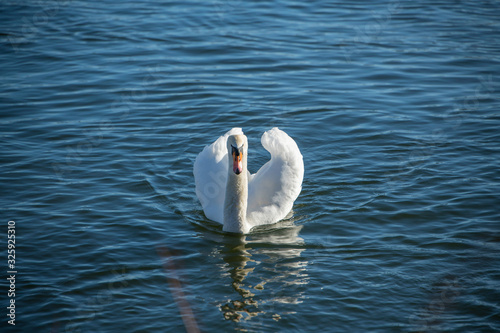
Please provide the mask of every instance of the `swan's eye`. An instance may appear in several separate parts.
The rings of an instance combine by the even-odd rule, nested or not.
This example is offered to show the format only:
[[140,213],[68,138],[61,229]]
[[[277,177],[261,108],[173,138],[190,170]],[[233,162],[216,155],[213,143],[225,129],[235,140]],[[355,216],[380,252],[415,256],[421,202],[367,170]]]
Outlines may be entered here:
[[231,145],[232,149],[232,154],[234,159],[235,155],[237,156],[241,156],[242,153],[239,148],[237,148]]

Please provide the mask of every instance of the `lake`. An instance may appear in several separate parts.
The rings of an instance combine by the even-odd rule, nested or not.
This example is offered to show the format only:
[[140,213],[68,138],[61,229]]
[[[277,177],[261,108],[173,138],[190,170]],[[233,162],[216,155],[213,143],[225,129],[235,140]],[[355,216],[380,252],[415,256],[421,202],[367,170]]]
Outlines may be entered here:
[[[37,332],[344,332],[494,332],[500,330],[500,1],[238,1],[61,1],[3,1],[0,5],[0,47],[1,211],[3,267],[2,290],[2,331]],[[195,194],[193,163],[199,152],[233,127],[242,127],[249,140],[249,169],[253,174],[270,158],[259,142],[263,132],[277,126],[293,138],[302,152],[305,168],[304,182],[290,218],[243,236],[224,233],[221,226],[207,219]]]

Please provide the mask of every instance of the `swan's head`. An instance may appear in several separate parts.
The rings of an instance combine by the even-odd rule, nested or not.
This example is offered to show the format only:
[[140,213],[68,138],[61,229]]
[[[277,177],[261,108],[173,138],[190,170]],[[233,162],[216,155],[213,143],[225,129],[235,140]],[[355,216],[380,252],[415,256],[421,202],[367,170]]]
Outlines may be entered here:
[[233,135],[229,136],[227,142],[228,156],[229,156],[234,174],[238,175],[241,174],[246,166],[246,163],[243,162],[246,161],[247,145],[247,139],[245,135],[241,134],[236,134],[238,135]]

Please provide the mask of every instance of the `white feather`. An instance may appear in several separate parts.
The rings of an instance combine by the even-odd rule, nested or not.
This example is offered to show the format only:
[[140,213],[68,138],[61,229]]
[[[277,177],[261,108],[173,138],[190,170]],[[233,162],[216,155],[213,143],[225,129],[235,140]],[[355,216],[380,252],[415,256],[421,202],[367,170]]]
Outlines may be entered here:
[[291,211],[293,204],[300,192],[303,179],[304,170],[303,159],[299,149],[295,141],[284,132],[277,128],[273,128],[262,135],[261,142],[263,146],[271,155],[271,160],[262,166],[258,172],[250,177],[249,182],[249,194],[247,212],[247,218],[249,223],[253,226],[277,222],[283,219]]

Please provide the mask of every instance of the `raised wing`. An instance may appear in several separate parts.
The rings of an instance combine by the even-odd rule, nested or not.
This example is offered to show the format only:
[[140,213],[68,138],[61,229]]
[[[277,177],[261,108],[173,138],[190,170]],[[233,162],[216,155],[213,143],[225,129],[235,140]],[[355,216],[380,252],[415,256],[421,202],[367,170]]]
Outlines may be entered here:
[[292,209],[293,203],[300,193],[304,172],[303,158],[297,145],[294,140],[285,133],[277,128],[273,128],[262,135],[261,142],[263,146],[271,155],[271,160],[262,166],[258,172],[250,177],[249,182],[249,189],[247,213],[247,220],[253,226],[277,222],[285,217]]
[[223,211],[228,171],[227,150],[226,143],[229,135],[238,134],[243,134],[241,128],[233,128],[224,135],[220,137],[212,144],[205,147],[195,160],[193,173],[194,173],[196,188],[196,193],[202,205],[205,214],[209,219],[223,224]]

